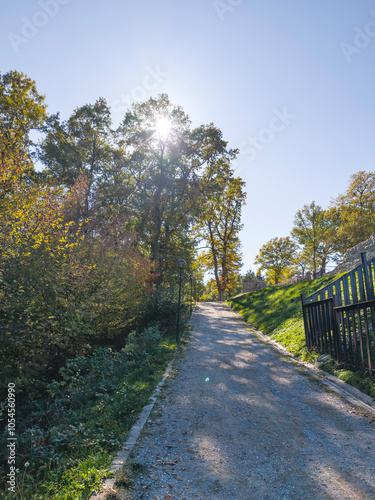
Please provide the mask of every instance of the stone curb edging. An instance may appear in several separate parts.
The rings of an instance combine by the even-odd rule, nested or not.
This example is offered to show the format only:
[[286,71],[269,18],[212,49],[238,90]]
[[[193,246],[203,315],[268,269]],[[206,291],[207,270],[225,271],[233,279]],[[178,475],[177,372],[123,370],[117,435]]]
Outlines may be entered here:
[[[136,421],[129,432],[127,438],[118,454],[113,461],[108,471],[114,473],[122,467],[124,466],[136,443],[144,427],[161,391],[161,389],[169,376],[175,359],[175,356],[168,364],[161,381],[157,385],[149,399],[149,403],[143,408]],[[102,490],[91,495],[90,500],[104,500],[107,498],[107,494],[115,492],[114,491],[115,478],[110,478],[105,481]]]
[[272,339],[267,335],[251,327],[238,312],[234,311],[230,306],[226,305],[236,317],[242,321],[259,339],[269,344],[286,356],[294,363],[304,367],[311,374],[319,379],[324,384],[330,387],[337,393],[344,397],[353,404],[361,407],[375,415],[375,400],[370,396],[333,375],[322,370],[309,363],[297,359],[280,344]]

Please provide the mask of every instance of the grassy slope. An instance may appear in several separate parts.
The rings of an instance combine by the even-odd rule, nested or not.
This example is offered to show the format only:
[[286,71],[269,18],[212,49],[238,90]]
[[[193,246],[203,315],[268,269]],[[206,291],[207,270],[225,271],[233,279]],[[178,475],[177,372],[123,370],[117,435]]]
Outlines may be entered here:
[[316,355],[315,353],[309,353],[306,348],[300,296],[304,294],[308,296],[323,287],[331,281],[332,277],[324,278],[300,283],[283,287],[268,287],[260,291],[252,292],[238,296],[232,299],[228,300],[229,305],[235,310],[252,326],[268,335],[288,349],[289,351],[305,360],[312,361]]
[[[332,277],[325,277],[320,279],[282,287],[268,287],[260,291],[243,294],[228,300],[228,304],[242,316],[252,327],[263,332],[282,345],[290,352],[304,361],[313,362],[320,354],[308,351],[306,347],[300,295],[304,293],[307,297],[336,278]],[[333,363],[323,366],[323,368],[375,398],[375,382],[361,373],[341,369]]]

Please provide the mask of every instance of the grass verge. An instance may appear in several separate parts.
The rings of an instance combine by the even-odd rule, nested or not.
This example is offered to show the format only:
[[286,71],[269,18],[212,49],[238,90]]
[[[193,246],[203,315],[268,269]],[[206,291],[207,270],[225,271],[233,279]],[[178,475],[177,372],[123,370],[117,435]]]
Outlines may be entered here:
[[[228,305],[236,311],[254,328],[261,331],[283,346],[294,356],[304,361],[312,363],[321,355],[317,352],[308,350],[306,346],[300,296],[304,294],[309,296],[335,279],[335,277],[325,277],[320,279],[300,283],[283,287],[268,287],[260,291],[252,292],[235,297],[227,301]],[[364,373],[341,369],[334,361],[320,367],[375,398],[375,381]]]
[[[139,334],[130,334],[125,348],[118,353],[109,348],[99,348],[92,356],[72,358],[60,371],[60,377],[49,384],[44,400],[29,404],[27,408],[20,409],[18,415],[19,427],[18,431],[17,478],[15,492],[3,491],[3,499],[31,500],[84,500],[89,499],[92,491],[98,488],[107,475],[107,471],[131,427],[162,376],[176,349],[175,339],[170,337],[161,338],[157,328],[152,327]],[[7,470],[2,470],[4,479]],[[5,450],[7,443],[2,443]]]
[[362,372],[359,371],[355,372],[345,369],[341,368],[334,360],[330,360],[330,361],[320,366],[320,368],[329,373],[333,375],[347,383],[355,387],[375,399],[375,380],[371,378]]

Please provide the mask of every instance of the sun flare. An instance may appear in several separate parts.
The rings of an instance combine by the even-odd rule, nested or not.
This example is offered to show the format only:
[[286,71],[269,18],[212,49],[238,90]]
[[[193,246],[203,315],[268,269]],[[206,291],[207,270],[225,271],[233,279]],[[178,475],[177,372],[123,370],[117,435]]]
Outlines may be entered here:
[[166,117],[162,117],[157,120],[156,125],[156,132],[160,139],[166,139],[168,136],[171,130],[172,125],[170,120]]

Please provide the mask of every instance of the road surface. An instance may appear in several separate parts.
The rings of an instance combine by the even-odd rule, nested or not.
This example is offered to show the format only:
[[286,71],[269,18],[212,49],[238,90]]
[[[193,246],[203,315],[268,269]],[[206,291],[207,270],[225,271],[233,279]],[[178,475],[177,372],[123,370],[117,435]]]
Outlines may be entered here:
[[117,498],[154,500],[187,499],[217,500],[297,499],[320,500],[331,499],[350,500],[375,499],[375,423],[336,394],[328,391],[303,368],[289,362],[271,347],[252,335],[232,311],[218,303],[201,303],[195,309],[192,319],[191,341],[176,364],[176,377],[170,381],[131,457],[139,472],[135,475],[133,488]]

